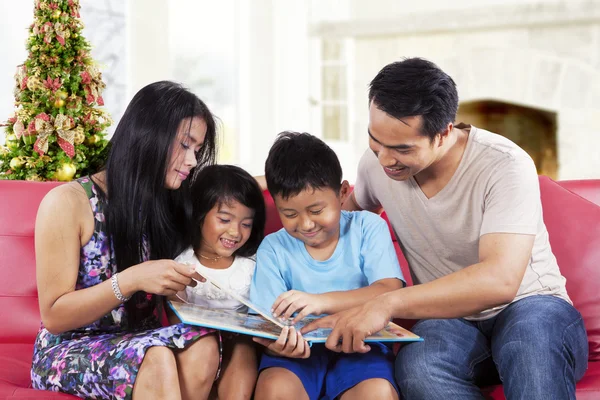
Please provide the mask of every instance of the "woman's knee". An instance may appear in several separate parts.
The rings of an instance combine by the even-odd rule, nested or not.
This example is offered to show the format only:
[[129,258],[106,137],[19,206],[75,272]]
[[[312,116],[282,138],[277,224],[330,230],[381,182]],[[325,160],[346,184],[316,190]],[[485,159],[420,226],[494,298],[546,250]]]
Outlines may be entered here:
[[177,353],[176,355],[179,368],[187,374],[193,375],[195,380],[210,382],[214,381],[220,365],[221,358],[219,340],[216,335],[209,335],[199,339],[187,348]]
[[161,346],[154,346],[147,350],[139,370],[136,380],[136,385],[143,385],[146,387],[152,387],[159,391],[163,388],[168,389],[178,385],[178,376],[176,360],[173,351],[169,348]]

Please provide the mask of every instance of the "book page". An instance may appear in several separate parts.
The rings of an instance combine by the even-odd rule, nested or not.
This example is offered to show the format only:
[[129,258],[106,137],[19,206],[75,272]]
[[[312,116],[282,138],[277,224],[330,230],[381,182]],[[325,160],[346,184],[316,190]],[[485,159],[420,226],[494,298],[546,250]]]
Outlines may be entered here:
[[[292,323],[283,322],[273,317],[270,310],[265,310],[258,306],[252,303],[249,298],[240,295],[232,291],[228,291],[225,285],[221,284],[218,280],[203,270],[196,268],[196,272],[200,275],[205,278],[207,282],[213,285],[228,295],[232,298],[238,301],[246,306],[250,309],[253,310],[269,321],[281,328],[285,326],[290,326]],[[198,284],[203,284],[202,282],[198,282]]]

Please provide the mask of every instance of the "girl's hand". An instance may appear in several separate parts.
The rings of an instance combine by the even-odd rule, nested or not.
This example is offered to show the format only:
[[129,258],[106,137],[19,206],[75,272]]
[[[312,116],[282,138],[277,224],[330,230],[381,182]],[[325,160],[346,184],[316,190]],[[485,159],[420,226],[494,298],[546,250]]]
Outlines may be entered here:
[[179,292],[184,290],[186,286],[195,286],[192,276],[196,273],[195,267],[178,263],[172,260],[154,260],[142,263],[127,269],[119,274],[118,280],[121,291],[124,296],[128,297],[138,291],[143,291],[147,293],[168,296],[172,296]]
[[282,330],[279,338],[275,341],[263,338],[253,337],[253,341],[258,343],[266,347],[266,351],[278,356],[293,358],[302,358],[307,359],[310,355],[310,345],[294,327],[289,327],[285,326]]
[[319,315],[323,314],[325,308],[325,304],[323,296],[318,294],[310,294],[303,292],[294,290],[290,290],[280,295],[275,301],[272,307],[273,316],[287,321],[294,313],[298,311],[296,317],[292,320],[292,324],[297,323],[310,314]]

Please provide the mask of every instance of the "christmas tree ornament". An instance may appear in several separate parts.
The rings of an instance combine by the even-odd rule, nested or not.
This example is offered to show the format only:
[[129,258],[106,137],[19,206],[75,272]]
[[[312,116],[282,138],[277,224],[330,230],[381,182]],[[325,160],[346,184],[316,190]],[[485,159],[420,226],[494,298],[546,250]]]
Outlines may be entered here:
[[59,98],[55,100],[54,105],[55,108],[60,108],[65,106],[65,100]]
[[55,92],[55,96],[59,99],[66,100],[68,96],[68,93],[66,91],[58,90]]
[[8,134],[5,139],[6,141],[6,145],[8,149],[13,150],[17,149],[19,145],[18,142],[18,140],[15,134]]
[[52,16],[53,19],[57,19],[60,18],[61,14],[61,11],[58,9],[57,9],[53,11]]
[[56,171],[54,177],[59,181],[71,181],[73,178],[76,172],[76,168],[74,164],[72,163],[65,163],[61,165],[60,165],[58,169]]
[[21,158],[17,157],[14,157],[10,162],[9,164],[11,169],[17,169],[21,168],[24,163],[24,162]]
[[98,136],[99,135],[90,135],[85,141],[86,144],[89,145],[93,145],[97,143],[100,139]]

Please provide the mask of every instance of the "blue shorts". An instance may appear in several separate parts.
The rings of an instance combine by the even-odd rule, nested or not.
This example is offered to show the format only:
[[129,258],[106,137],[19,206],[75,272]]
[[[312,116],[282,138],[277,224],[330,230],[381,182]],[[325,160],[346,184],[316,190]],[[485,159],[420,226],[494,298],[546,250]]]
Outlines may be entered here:
[[294,373],[301,381],[308,395],[311,400],[333,400],[349,389],[366,380],[377,378],[386,379],[398,391],[394,376],[394,355],[391,349],[380,343],[369,343],[371,350],[364,354],[352,354],[336,353],[329,350],[322,344],[314,344],[311,349],[311,356],[307,359],[294,359],[263,354],[260,364],[259,371],[273,367],[284,368]]

